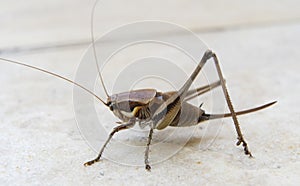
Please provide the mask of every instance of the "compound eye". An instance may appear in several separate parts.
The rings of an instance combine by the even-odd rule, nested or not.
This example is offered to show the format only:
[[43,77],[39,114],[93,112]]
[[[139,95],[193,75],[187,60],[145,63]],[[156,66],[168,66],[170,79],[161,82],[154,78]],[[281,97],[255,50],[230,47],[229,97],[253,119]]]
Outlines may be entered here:
[[113,111],[114,111],[115,107],[115,104],[112,102],[110,102],[109,105],[108,105],[110,110]]

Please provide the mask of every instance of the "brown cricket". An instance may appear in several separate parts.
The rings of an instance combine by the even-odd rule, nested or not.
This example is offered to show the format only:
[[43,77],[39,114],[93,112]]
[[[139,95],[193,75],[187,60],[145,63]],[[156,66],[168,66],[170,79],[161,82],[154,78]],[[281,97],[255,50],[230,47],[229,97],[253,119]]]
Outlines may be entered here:
[[[83,165],[89,166],[99,161],[106,146],[112,138],[115,133],[133,127],[137,122],[142,126],[150,125],[148,140],[146,146],[144,161],[146,170],[150,171],[151,167],[149,164],[149,149],[151,142],[154,129],[161,130],[169,126],[174,127],[186,127],[196,125],[203,121],[227,117],[232,117],[237,134],[237,141],[236,145],[242,144],[246,155],[252,156],[245,139],[241,131],[237,116],[257,111],[273,105],[276,101],[254,108],[237,112],[234,110],[219,63],[217,56],[211,50],[207,50],[200,61],[196,68],[184,84],[178,91],[164,92],[159,92],[154,89],[147,89],[131,90],[127,92],[120,93],[109,96],[104,86],[101,74],[97,65],[98,70],[103,87],[108,97],[106,102],[103,100],[90,90],[75,82],[62,76],[37,67],[26,64],[20,62],[2,58],[0,60],[7,62],[24,66],[52,75],[69,82],[88,92],[100,101],[112,111],[120,120],[117,124],[120,124],[114,128],[95,159],[87,162]],[[201,109],[201,105],[198,107],[188,103],[188,101],[217,87],[221,85],[230,113],[223,114],[209,114]],[[189,90],[193,82],[207,61],[212,58],[218,74],[219,81],[213,83],[193,90]]]

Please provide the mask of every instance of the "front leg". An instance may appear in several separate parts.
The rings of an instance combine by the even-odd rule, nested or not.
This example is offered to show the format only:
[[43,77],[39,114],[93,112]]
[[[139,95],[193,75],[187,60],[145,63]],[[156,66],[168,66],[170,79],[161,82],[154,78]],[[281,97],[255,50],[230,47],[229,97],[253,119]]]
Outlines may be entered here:
[[84,162],[84,166],[89,166],[97,162],[99,162],[99,161],[106,146],[112,138],[115,133],[125,129],[128,129],[134,126],[135,122],[135,120],[131,121],[129,121],[129,123],[122,124],[114,128],[112,132],[110,134],[108,138],[102,147],[97,157],[94,159],[85,163]]

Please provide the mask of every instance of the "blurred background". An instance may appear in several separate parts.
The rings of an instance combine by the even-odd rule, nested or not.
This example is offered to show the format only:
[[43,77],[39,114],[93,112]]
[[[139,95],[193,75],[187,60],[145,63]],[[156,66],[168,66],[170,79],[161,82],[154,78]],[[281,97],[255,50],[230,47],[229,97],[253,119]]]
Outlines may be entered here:
[[[174,0],[159,1],[133,0],[129,1],[111,0],[100,1],[95,8],[94,21],[94,36],[98,38],[115,28],[128,23],[147,20],[156,20],[170,22],[184,27],[192,31],[211,49],[216,52],[220,59],[234,105],[237,111],[277,99],[278,104],[266,110],[240,117],[243,132],[255,157],[251,160],[244,155],[241,148],[235,146],[236,138],[231,119],[224,120],[221,130],[213,144],[204,150],[199,148],[199,144],[207,139],[201,138],[202,128],[197,131],[180,152],[162,163],[152,166],[152,173],[145,172],[143,167],[125,166],[106,160],[87,168],[82,164],[96,155],[82,137],[77,127],[73,109],[72,86],[50,76],[0,61],[0,81],[1,85],[0,104],[0,161],[0,182],[9,185],[39,184],[86,185],[122,185],[133,184],[156,185],[193,185],[205,184],[209,185],[230,184],[255,185],[259,184],[274,185],[295,185],[299,182],[300,168],[299,106],[300,80],[299,69],[300,23],[300,2],[296,0],[277,1],[213,0],[190,1]],[[91,14],[95,1],[72,0],[48,0],[40,1],[34,0],[20,1],[0,1],[0,57],[16,60],[50,70],[74,80],[77,68],[91,41]],[[105,117],[111,123],[117,120],[105,109]],[[184,33],[170,33],[179,38],[184,37]],[[117,41],[112,39],[105,42],[104,46]],[[192,71],[194,65],[184,70]],[[161,33],[161,37],[167,37],[166,33]],[[105,72],[113,74],[113,70]],[[208,127],[204,123],[201,127]]]

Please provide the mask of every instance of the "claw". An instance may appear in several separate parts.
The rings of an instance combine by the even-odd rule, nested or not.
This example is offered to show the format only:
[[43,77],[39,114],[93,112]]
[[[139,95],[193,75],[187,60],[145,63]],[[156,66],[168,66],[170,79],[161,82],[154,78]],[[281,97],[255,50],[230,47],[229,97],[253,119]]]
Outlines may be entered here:
[[249,151],[247,143],[243,140],[245,139],[242,139],[238,138],[238,140],[236,144],[238,147],[242,142],[243,148],[244,146],[244,151],[245,155],[249,155],[250,159],[251,158],[253,157],[250,151]]
[[100,161],[96,159],[94,160],[92,160],[85,163],[84,164],[85,167],[90,166],[95,163]]
[[146,170],[150,172],[151,170],[151,166],[150,165],[146,165],[145,168]]

